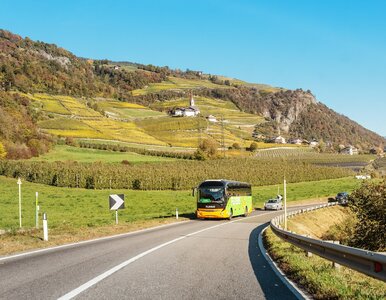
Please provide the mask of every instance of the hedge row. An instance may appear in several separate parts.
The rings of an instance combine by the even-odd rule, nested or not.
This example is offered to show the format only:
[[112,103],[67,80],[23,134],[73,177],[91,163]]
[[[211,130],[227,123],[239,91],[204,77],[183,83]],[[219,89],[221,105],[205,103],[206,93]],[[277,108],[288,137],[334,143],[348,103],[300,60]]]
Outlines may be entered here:
[[167,151],[157,150],[151,150],[140,148],[131,147],[114,144],[107,144],[89,143],[81,141],[78,147],[85,148],[114,151],[119,152],[132,152],[143,155],[174,158],[183,159],[191,159],[189,160],[195,159],[194,153],[186,152]]

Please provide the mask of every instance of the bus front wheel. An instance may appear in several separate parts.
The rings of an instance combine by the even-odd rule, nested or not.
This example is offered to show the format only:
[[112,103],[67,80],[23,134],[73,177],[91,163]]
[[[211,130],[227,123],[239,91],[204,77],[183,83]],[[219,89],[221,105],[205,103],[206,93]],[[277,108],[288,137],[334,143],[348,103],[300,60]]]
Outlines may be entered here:
[[233,216],[233,209],[231,209],[230,212],[228,219],[231,220]]
[[246,205],[245,210],[244,217],[247,217],[248,215],[248,208]]

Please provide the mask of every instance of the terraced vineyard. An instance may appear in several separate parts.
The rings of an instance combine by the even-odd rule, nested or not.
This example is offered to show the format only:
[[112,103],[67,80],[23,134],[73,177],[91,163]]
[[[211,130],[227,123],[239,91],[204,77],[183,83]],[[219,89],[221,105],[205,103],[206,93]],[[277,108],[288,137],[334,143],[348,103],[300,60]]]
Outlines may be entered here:
[[179,78],[170,76],[168,80],[160,83],[153,83],[143,89],[139,89],[132,91],[132,96],[144,95],[146,94],[159,92],[165,90],[186,90],[199,89],[204,87],[211,88],[231,88],[231,87],[223,85],[214,84],[208,80],[199,80]]
[[157,111],[155,111],[141,105],[133,103],[122,102],[111,100],[105,100],[101,99],[103,100],[97,101],[98,105],[110,118],[117,119],[132,120],[130,121],[151,117],[157,117],[164,116],[167,114]]
[[[201,97],[197,97],[196,102],[204,116],[215,114],[219,120],[223,115],[224,119],[223,127],[220,121],[216,123],[206,121],[205,117],[193,118],[173,118],[162,112],[176,106],[187,106],[189,102],[188,97],[165,102],[158,102],[150,109],[139,104],[116,101],[116,100],[100,98],[92,99],[75,98],[67,96],[40,94],[25,94],[32,102],[34,107],[44,113],[45,119],[38,122],[39,127],[51,134],[61,137],[67,137],[110,140],[147,145],[153,145],[196,148],[202,139],[209,138],[217,140],[220,145],[223,138],[226,148],[237,142],[244,147],[249,146],[252,132],[255,124],[262,122],[264,118],[254,115],[240,112],[234,104],[230,102]],[[189,80],[176,78],[174,83],[186,88],[198,83],[202,84],[202,81]]]

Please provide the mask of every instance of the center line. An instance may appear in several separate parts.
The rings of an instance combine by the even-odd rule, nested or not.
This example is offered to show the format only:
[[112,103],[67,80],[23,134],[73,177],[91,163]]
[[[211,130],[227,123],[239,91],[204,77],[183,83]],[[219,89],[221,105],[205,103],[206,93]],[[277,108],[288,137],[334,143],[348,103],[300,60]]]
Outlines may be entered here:
[[[57,299],[60,300],[67,300],[71,299],[75,297],[92,286],[103,280],[121,269],[141,258],[157,250],[166,246],[174,243],[186,238],[203,232],[212,229],[229,224],[243,220],[247,219],[245,218],[236,220],[224,223],[200,230],[186,235],[172,240],[157,246],[139,254],[136,256],[112,268],[98,276],[90,280],[82,285]],[[256,217],[257,216],[252,216],[248,218]]]

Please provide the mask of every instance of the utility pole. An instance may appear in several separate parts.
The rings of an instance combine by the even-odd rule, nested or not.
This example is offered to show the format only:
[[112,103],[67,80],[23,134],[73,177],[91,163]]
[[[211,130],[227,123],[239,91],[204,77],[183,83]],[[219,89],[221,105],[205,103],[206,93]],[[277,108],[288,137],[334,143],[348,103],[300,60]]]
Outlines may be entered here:
[[286,181],[284,178],[284,213],[285,217],[284,224],[284,229],[287,230],[287,208],[286,193]]
[[223,157],[225,157],[225,145],[224,130],[224,119],[222,114],[221,117],[221,144],[223,153]]
[[200,121],[200,117],[197,117],[197,122],[198,138],[198,148],[197,146],[198,150],[200,148],[201,140],[201,136]]

